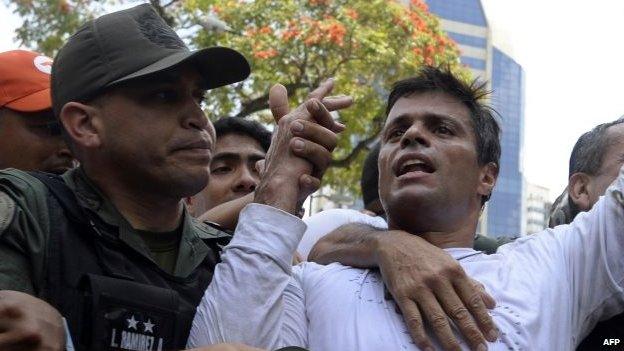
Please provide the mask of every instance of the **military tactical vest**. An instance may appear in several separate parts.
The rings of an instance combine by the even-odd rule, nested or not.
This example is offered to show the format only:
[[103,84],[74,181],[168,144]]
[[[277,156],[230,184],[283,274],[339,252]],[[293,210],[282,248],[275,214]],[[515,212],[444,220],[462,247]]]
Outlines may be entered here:
[[48,202],[50,221],[50,236],[46,254],[46,264],[45,281],[39,293],[40,297],[52,304],[67,320],[76,350],[171,350],[184,349],[195,311],[211,279],[218,257],[216,253],[229,241],[229,235],[222,234],[204,242],[212,249],[202,263],[186,278],[175,277],[163,271],[155,264],[118,239],[118,229],[107,224],[93,213],[80,207],[74,194],[58,176],[34,172],[30,173],[43,182],[48,188]]

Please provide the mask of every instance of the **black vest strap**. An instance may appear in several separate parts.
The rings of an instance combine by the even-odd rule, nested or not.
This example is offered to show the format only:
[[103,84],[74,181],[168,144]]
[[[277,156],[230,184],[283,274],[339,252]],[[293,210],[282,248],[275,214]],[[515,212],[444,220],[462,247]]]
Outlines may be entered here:
[[64,213],[72,222],[89,227],[89,232],[109,241],[116,241],[117,236],[112,234],[105,230],[99,229],[105,226],[100,219],[92,215],[79,206],[76,196],[59,175],[42,172],[29,172],[29,174],[41,181],[48,189],[50,193],[63,209]]
[[36,178],[44,184],[61,206],[67,215],[69,215],[74,222],[86,224],[88,223],[84,212],[80,206],[79,206],[75,195],[62,179],[59,175],[48,173],[40,172],[29,172],[30,175]]
[[135,279],[123,269],[123,264],[118,264],[126,259],[122,254],[114,248],[121,243],[117,240],[117,234],[104,229],[106,226],[101,220],[79,206],[76,196],[59,175],[41,172],[30,172],[30,174],[45,184],[50,193],[62,208],[64,215],[68,217],[69,221],[82,228],[81,235],[96,236],[112,244],[113,248],[103,245],[96,245],[95,248],[98,253],[97,257],[101,267],[105,271],[108,276],[129,280]]

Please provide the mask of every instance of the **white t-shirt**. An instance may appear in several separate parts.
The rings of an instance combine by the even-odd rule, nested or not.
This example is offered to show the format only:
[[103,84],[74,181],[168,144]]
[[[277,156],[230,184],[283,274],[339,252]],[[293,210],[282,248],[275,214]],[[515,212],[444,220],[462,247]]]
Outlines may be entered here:
[[[295,217],[267,206],[251,204],[242,212],[234,238],[224,251],[223,262],[217,265],[214,277],[197,311],[187,345],[195,347],[222,342],[239,342],[271,349],[291,345],[305,346],[312,350],[356,350],[363,351],[394,350],[418,350],[411,340],[401,316],[395,312],[394,303],[384,299],[383,283],[375,271],[347,267],[336,263],[325,266],[307,263],[291,268],[292,255],[305,231],[305,224]],[[600,319],[605,319],[624,311],[624,195],[624,174],[621,170],[618,179],[590,212],[578,215],[573,223],[522,238],[501,247],[496,254],[486,255],[468,248],[455,248],[445,250],[457,259],[468,275],[482,283],[497,302],[497,306],[491,313],[501,335],[498,341],[488,344],[489,350],[572,350]]]
[[313,230],[307,230],[297,248],[297,251],[305,261],[309,253],[315,244],[323,237],[344,224],[355,223],[367,224],[380,229],[387,229],[387,222],[381,217],[373,217],[351,209],[330,209],[303,219],[308,228],[313,228]]

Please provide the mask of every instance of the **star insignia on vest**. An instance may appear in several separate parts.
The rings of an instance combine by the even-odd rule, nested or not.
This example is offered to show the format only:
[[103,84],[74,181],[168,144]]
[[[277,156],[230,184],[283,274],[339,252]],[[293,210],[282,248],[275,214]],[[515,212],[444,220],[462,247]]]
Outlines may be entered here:
[[153,327],[156,325],[150,322],[152,321],[149,318],[146,323],[145,321],[143,324],[144,326],[144,332],[147,333],[153,333]]
[[[121,326],[114,322],[109,331],[110,348],[105,350],[157,351],[161,351],[164,349],[171,349],[166,340],[168,333],[172,331],[166,326],[167,322],[157,316],[148,317],[144,312],[137,312],[119,316],[123,322]],[[161,324],[161,328],[157,327]]]
[[128,325],[128,329],[132,329],[137,330],[137,326],[138,322],[134,317],[134,315],[132,315],[130,319],[127,319]]

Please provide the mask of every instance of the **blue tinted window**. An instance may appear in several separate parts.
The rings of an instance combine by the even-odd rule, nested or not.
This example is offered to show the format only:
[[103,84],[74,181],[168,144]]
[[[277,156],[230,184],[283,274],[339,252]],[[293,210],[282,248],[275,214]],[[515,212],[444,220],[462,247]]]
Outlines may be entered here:
[[461,55],[460,60],[462,63],[467,65],[472,68],[480,70],[485,70],[486,68],[486,61],[481,59],[474,58],[470,57],[462,56]]
[[462,22],[485,27],[487,23],[483,9],[479,0],[427,0],[426,2],[428,5],[431,12],[443,18],[455,21]]
[[475,36],[461,34],[453,32],[447,32],[448,36],[456,42],[456,43],[475,47],[486,48],[487,46],[487,39],[483,37],[479,37]]
[[491,101],[492,105],[501,116],[501,127],[502,131],[501,146],[501,155],[499,175],[496,187],[489,202],[488,215],[488,234],[493,236],[506,235],[519,235],[521,230],[522,210],[522,172],[520,168],[520,159],[522,147],[524,108],[524,76],[521,66],[512,59],[498,49],[494,48],[493,53],[492,82],[492,91]]

